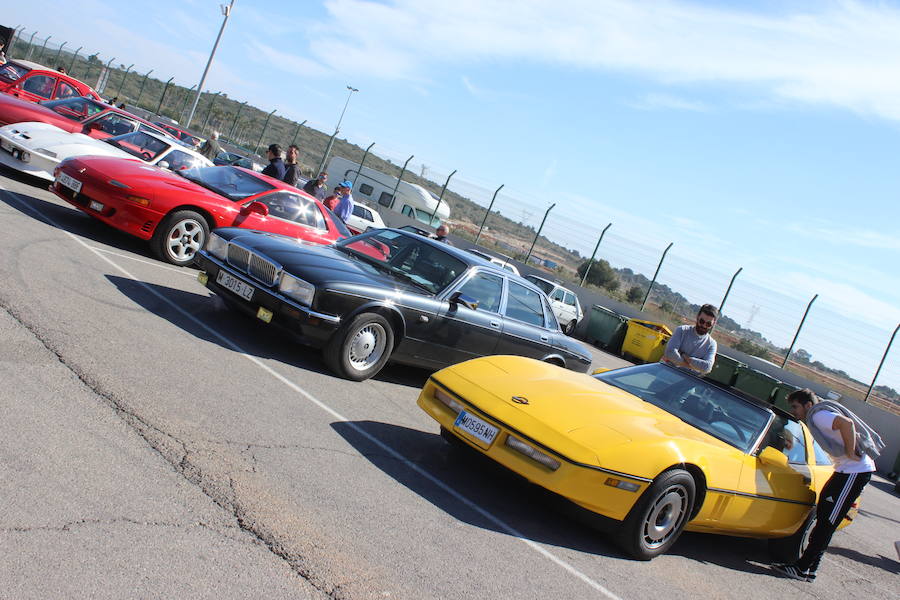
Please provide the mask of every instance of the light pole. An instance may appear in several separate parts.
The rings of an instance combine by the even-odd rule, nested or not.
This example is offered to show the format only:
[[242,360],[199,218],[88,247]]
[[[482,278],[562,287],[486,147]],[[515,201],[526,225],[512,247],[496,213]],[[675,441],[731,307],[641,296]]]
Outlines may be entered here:
[[189,114],[184,127],[187,129],[190,125],[200,98],[205,80],[212,62],[232,9],[235,0],[231,0],[230,5],[220,5],[221,10],[224,17],[223,21],[209,58],[197,88],[197,92]]
[[344,106],[337,123],[335,131],[331,137],[324,153],[322,159],[316,172],[317,174],[322,172],[333,144],[334,140],[337,135],[352,94],[359,91],[357,88],[347,85],[346,87],[349,92]]

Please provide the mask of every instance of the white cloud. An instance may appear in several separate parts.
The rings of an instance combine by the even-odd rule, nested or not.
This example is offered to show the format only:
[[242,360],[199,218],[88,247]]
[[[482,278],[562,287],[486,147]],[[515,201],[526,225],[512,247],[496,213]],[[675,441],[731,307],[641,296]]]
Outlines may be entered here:
[[705,103],[686,99],[669,94],[651,93],[643,96],[637,100],[629,103],[630,106],[637,109],[650,111],[657,110],[680,110],[698,112],[704,112],[710,110],[709,105]]
[[316,61],[274,48],[255,39],[248,39],[244,45],[247,53],[255,62],[272,66],[301,77],[315,77],[327,75],[330,71]]
[[[316,25],[322,35],[336,31],[380,31],[378,36],[352,35],[311,48],[318,60],[338,71],[398,79],[424,79],[439,64],[482,63],[486,61],[522,61],[589,69],[638,73],[664,83],[749,83],[775,99],[834,106],[900,120],[900,35],[900,9],[884,4],[864,4],[855,1],[821,2],[780,14],[765,15],[687,3],[661,1],[636,3],[624,0],[521,0],[512,11],[508,2],[497,0],[458,0],[450,4],[439,0],[397,0],[389,4],[358,0],[332,0],[325,5],[331,17]],[[663,95],[654,101],[682,109],[700,109],[694,103]],[[551,20],[547,15],[565,15]]]

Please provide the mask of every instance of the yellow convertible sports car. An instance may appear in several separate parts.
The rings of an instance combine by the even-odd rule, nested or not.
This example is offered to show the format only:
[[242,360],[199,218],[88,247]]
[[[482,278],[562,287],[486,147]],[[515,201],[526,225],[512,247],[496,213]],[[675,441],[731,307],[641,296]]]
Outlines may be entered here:
[[440,424],[442,435],[450,441],[461,442],[514,472],[589,511],[618,522],[622,547],[635,558],[647,560],[667,551],[683,530],[772,539],[769,547],[781,561],[798,558],[814,522],[816,497],[832,471],[830,460],[815,444],[805,426],[783,411],[669,365],[656,363],[607,371],[590,377],[527,358],[508,356],[490,356],[465,362],[434,373],[421,392],[417,404]]

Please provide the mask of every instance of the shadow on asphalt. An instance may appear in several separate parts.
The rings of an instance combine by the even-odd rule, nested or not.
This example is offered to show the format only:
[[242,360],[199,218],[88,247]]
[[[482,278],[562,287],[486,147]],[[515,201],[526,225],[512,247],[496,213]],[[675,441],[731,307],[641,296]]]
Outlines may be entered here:
[[[233,351],[240,351],[259,358],[272,359],[294,367],[321,374],[334,376],[322,362],[320,350],[302,345],[296,337],[276,326],[267,325],[245,314],[228,308],[218,296],[198,286],[199,294],[124,277],[106,274],[106,278],[124,295],[146,310],[166,320],[195,337]],[[421,389],[430,373],[424,370],[390,364],[374,379]],[[218,333],[238,346],[238,350],[212,332]],[[173,308],[173,304],[181,308],[184,313]],[[198,324],[195,319],[206,325],[209,329]]]
[[900,574],[900,562],[891,558],[879,555],[875,556],[866,555],[852,549],[835,546],[828,547],[827,553],[840,555],[850,559],[856,562],[882,569],[893,574]]
[[[610,521],[588,513],[556,495],[530,483],[474,451],[445,442],[440,435],[391,424],[370,421],[332,422],[333,429],[375,466],[395,480],[459,521],[504,534],[512,534],[507,528],[452,495],[413,469],[408,463],[413,463],[478,507],[497,517],[517,534],[528,540],[596,555],[628,560],[615,543],[616,532]],[[747,562],[753,560],[766,565],[770,560],[765,541],[685,532],[669,553],[693,560],[751,573],[769,573],[769,569]],[[388,454],[378,443],[391,448],[404,457],[403,462]]]

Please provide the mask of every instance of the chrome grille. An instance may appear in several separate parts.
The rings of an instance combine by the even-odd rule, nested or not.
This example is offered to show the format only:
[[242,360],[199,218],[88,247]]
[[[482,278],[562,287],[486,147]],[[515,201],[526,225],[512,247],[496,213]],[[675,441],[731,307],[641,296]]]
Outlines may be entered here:
[[278,275],[278,269],[274,264],[263,258],[255,254],[251,254],[249,261],[248,274],[269,286],[275,285]]
[[250,252],[246,249],[230,243],[228,244],[227,261],[228,263],[246,273],[250,258]]
[[281,270],[280,266],[261,256],[256,254],[245,248],[234,243],[229,243],[227,253],[227,262],[232,266],[268,286],[273,286],[277,283]]

